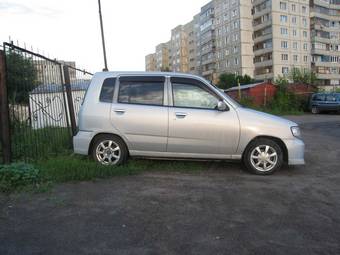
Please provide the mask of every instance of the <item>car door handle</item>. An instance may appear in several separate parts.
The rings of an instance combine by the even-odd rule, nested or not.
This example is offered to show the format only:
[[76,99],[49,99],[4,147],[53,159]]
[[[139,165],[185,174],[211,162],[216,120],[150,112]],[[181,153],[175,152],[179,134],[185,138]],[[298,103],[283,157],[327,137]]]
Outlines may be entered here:
[[187,113],[180,112],[176,112],[175,114],[177,118],[185,118],[187,115]]
[[123,109],[115,109],[114,112],[118,114],[124,114],[125,112],[125,110]]

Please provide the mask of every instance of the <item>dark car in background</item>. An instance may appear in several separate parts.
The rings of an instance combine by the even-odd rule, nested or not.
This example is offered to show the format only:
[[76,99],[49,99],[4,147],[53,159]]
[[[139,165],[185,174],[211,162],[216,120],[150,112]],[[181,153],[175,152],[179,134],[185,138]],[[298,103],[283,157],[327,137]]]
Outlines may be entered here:
[[339,113],[340,113],[340,93],[317,93],[312,95],[310,102],[310,109],[313,114],[316,114],[325,111],[335,111]]

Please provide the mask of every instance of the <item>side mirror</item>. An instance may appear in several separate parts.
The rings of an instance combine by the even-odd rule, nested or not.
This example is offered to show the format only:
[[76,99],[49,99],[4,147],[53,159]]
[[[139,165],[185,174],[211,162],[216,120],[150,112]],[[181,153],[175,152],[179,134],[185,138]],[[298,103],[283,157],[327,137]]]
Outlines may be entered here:
[[223,101],[219,101],[217,106],[217,110],[220,111],[225,111],[229,110],[229,109],[225,102]]

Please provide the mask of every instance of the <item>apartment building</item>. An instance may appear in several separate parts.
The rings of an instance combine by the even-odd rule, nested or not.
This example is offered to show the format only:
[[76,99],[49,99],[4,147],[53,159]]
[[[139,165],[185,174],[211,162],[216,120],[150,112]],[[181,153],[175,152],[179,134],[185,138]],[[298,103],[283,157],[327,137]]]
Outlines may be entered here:
[[[200,75],[211,81],[217,82],[219,75],[223,73],[234,73],[238,75],[249,75],[258,80],[273,80],[279,76],[286,75],[293,68],[313,70],[318,74],[320,84],[328,88],[340,85],[340,0],[212,0],[202,7],[199,13],[187,24],[178,26],[171,31],[171,40],[167,43],[168,49],[169,71],[186,72]],[[161,70],[158,64],[156,70]]]
[[198,42],[199,34],[199,23],[200,15],[195,15],[192,21],[184,25],[184,30],[187,34],[188,56],[189,73],[198,75],[200,72],[199,68],[200,64],[199,53],[199,40]]
[[180,25],[171,30],[170,51],[171,56],[170,61],[170,67],[172,71],[176,72],[180,72],[187,73],[189,72],[188,45],[188,31],[185,31],[186,27],[182,25]]
[[154,53],[152,54],[148,54],[145,58],[145,70],[151,72],[151,71],[155,71],[157,70],[156,67],[156,54]]
[[285,75],[289,73],[289,70],[295,67],[300,68],[310,69],[311,54],[309,7],[309,0],[253,0],[253,24],[254,34],[253,38],[254,42],[254,53],[255,79],[262,80],[271,80],[280,75]]
[[311,37],[312,45],[312,68],[317,73],[320,83],[324,88],[329,90],[340,86],[340,0],[311,0],[310,3],[311,29],[312,33]]
[[155,64],[155,69],[161,71],[168,71],[170,70],[169,65],[169,48],[170,42],[166,42],[168,43],[162,43],[156,46],[155,58],[156,63]]

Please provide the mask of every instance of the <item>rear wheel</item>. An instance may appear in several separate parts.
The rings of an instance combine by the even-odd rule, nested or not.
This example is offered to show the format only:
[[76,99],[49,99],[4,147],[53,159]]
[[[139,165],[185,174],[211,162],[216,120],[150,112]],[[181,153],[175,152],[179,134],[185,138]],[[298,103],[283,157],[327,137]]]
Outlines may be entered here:
[[247,148],[243,157],[243,161],[248,170],[255,174],[260,175],[268,175],[273,173],[277,170],[280,169],[283,163],[283,153],[281,147],[274,141],[270,139],[264,138],[260,138],[252,142]]
[[96,137],[92,147],[92,158],[96,161],[103,165],[120,165],[126,162],[128,156],[128,152],[125,144],[120,138],[113,135],[100,135]]
[[321,113],[320,112],[320,110],[315,106],[313,106],[311,110],[312,113],[315,114]]

